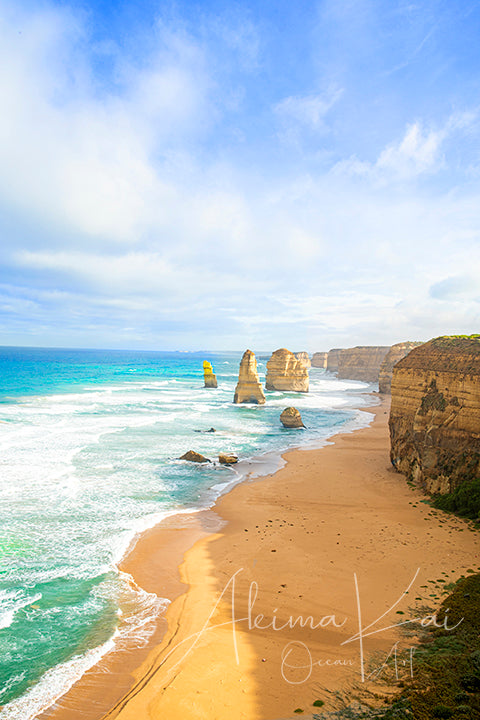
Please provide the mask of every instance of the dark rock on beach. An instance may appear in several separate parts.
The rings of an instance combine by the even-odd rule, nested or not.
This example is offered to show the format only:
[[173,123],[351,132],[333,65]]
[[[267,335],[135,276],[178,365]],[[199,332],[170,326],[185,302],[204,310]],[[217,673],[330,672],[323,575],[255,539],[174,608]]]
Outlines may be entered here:
[[305,427],[302,420],[300,412],[296,408],[292,407],[286,407],[283,411],[280,416],[280,420],[284,427],[289,428],[298,428]]
[[232,454],[220,453],[218,457],[219,463],[222,464],[234,464],[238,462],[238,458],[236,455]]
[[196,452],[192,450],[190,450],[183,455],[179,459],[188,461],[192,462],[201,463],[211,462],[210,460],[201,454]]

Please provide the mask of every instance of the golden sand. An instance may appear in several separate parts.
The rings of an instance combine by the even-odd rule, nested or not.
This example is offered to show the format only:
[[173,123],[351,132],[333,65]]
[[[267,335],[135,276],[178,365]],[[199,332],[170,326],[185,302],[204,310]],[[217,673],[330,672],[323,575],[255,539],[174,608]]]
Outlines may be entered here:
[[[404,478],[394,472],[389,463],[388,406],[385,402],[371,410],[374,420],[368,428],[335,437],[332,444],[317,450],[296,450],[286,453],[287,466],[271,476],[239,485],[217,502],[213,511],[181,518],[182,527],[172,526],[173,519],[141,536],[121,568],[131,573],[140,587],[174,599],[166,614],[168,629],[162,623],[147,648],[111,653],[41,718],[68,720],[98,718],[128,720],[235,720],[242,718],[265,720],[294,717],[294,710],[302,708],[304,718],[314,713],[313,701],[320,699],[331,708],[338,690],[353,698],[365,685],[382,690],[383,664],[393,665],[395,643],[400,640],[397,667],[400,679],[415,671],[415,658],[410,662],[409,647],[415,642],[401,637],[398,627],[385,629],[413,617],[427,624],[425,605],[439,606],[442,586],[479,564],[480,539],[463,520],[432,510],[419,490],[409,488]],[[227,522],[212,534],[212,521],[218,516]],[[176,567],[183,554],[179,577]]]

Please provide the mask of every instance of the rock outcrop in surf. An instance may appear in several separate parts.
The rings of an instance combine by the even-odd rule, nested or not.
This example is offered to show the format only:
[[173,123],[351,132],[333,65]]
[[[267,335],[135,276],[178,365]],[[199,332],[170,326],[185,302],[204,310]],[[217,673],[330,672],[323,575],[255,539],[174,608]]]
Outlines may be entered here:
[[301,428],[305,427],[298,409],[294,407],[286,407],[282,412],[280,416],[280,420],[284,427],[289,428]]
[[259,380],[255,355],[252,351],[246,350],[240,363],[239,373],[239,377],[234,396],[234,403],[239,404],[244,403],[265,404],[265,396]]
[[297,359],[294,353],[284,348],[275,351],[267,363],[266,381],[265,386],[267,390],[308,392],[309,386],[309,377],[307,369],[301,360]]
[[308,369],[311,367],[312,363],[309,354],[305,351],[301,351],[303,352],[299,352],[295,353],[295,357]]
[[203,361],[204,379],[204,388],[217,388],[218,386],[216,376],[213,372],[212,364],[208,361]]

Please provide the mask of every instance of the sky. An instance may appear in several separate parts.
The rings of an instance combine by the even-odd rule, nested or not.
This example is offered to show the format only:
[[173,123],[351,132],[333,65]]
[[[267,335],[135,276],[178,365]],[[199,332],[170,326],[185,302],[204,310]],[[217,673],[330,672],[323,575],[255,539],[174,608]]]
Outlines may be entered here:
[[0,345],[185,350],[272,350],[278,347],[314,351],[365,344],[384,344],[480,331],[480,0],[264,0],[235,2],[134,0],[66,2],[37,0],[0,0]]

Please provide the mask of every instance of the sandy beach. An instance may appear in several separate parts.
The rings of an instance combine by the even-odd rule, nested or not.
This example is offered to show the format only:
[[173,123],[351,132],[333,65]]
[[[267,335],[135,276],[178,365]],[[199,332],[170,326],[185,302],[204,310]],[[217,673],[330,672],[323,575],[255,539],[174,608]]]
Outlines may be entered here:
[[[241,484],[219,499],[213,510],[172,520],[142,535],[121,566],[143,588],[173,600],[147,647],[109,654],[40,718],[60,720],[95,719],[150,720],[247,718],[265,720],[294,717],[297,709],[307,718],[315,711],[314,701],[323,700],[326,708],[333,707],[337,690],[353,698],[367,685],[381,693],[382,664],[393,661],[392,649],[399,639],[407,659],[412,641],[401,637],[397,624],[416,617],[416,626],[427,614],[424,606],[437,607],[445,585],[479,565],[480,538],[460,519],[432,510],[419,490],[410,488],[404,477],[394,472],[389,463],[388,401],[369,409],[374,418],[370,427],[333,438],[327,448],[288,451],[286,466],[272,476]],[[398,663],[399,680],[415,670],[414,655],[412,662]]]

